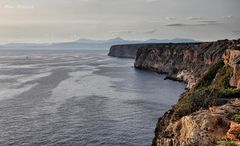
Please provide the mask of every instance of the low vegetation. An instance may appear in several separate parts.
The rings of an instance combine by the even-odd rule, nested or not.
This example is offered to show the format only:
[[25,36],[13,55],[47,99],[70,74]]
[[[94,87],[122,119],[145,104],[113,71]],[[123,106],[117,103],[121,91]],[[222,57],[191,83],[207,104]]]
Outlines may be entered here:
[[227,140],[218,141],[218,144],[221,146],[237,146],[232,140],[226,139]]
[[211,106],[216,106],[224,104],[233,98],[237,98],[240,97],[240,90],[233,88],[230,87],[229,82],[233,72],[233,69],[229,66],[224,65],[224,64],[223,60],[220,61],[212,65],[205,74],[193,88],[182,95],[178,103],[175,105],[174,110],[173,119],[175,120],[181,118],[181,117],[192,113],[198,110],[203,108],[207,108]]
[[232,120],[236,122],[240,122],[240,114],[235,114],[232,116]]

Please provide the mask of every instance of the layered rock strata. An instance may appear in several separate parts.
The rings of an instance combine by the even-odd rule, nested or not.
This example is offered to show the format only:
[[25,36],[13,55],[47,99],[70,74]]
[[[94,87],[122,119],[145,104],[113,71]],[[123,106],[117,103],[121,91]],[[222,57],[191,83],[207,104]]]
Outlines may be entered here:
[[239,40],[220,40],[222,41],[210,42],[197,43],[179,44],[162,44],[158,46],[149,46],[138,49],[136,56],[135,62],[134,64],[136,68],[145,69],[155,71],[161,73],[166,73],[168,76],[168,78],[179,80],[181,80],[187,83],[187,88],[191,88],[201,76],[207,69],[210,65],[217,62],[222,56],[228,48],[234,48]]
[[[134,64],[136,68],[154,71],[167,74],[169,78],[183,81],[187,83],[188,90],[182,94],[178,102],[167,112],[158,121],[155,132],[155,137],[153,141],[153,146],[199,146],[217,145],[222,141],[227,138],[232,142],[239,144],[239,131],[240,124],[232,121],[228,116],[232,114],[240,114],[240,108],[239,101],[233,104],[232,101],[240,97],[239,83],[240,79],[240,50],[239,48],[240,40],[222,40],[222,41],[188,44],[169,44],[161,45],[158,47],[152,47],[140,48],[137,52]],[[231,106],[235,110],[229,110]],[[233,128],[235,131],[231,132]]]

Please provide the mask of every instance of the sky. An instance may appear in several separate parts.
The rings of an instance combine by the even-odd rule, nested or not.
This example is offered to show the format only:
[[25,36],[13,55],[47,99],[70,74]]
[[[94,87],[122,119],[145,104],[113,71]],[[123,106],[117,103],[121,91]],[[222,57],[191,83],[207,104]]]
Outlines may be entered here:
[[240,0],[0,0],[0,43],[25,42],[36,42],[41,43],[50,42],[69,41],[81,38],[101,40],[119,37],[126,39],[137,40],[144,40],[154,38],[161,39],[184,38],[189,38],[197,40],[206,41],[222,39],[231,39],[240,38]]

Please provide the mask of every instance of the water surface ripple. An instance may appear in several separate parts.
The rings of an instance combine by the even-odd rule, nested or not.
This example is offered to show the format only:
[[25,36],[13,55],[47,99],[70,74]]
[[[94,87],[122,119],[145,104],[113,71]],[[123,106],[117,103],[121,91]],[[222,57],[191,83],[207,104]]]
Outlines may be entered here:
[[150,146],[153,138],[155,125],[159,116],[160,116],[174,104],[185,88],[184,84],[168,80],[164,80],[164,77],[155,73],[133,69],[133,59],[121,59],[108,57],[106,51],[47,51],[12,51],[2,51],[0,53],[0,145],[20,145],[24,146],[41,145],[56,146],[54,145],[93,146],[105,145],[108,146]]

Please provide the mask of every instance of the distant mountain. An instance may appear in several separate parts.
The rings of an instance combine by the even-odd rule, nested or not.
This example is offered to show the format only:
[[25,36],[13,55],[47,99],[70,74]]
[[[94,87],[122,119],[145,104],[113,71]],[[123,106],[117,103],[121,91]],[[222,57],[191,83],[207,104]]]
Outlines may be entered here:
[[162,39],[164,40],[156,39],[150,39],[145,41],[133,40],[125,40],[119,37],[115,38],[107,40],[97,40],[83,39],[79,39],[74,41],[68,42],[46,43],[44,44],[24,43],[13,43],[7,44],[0,46],[0,48],[7,49],[39,49],[37,48],[46,49],[109,49],[112,45],[123,44],[133,44],[152,43],[179,43],[192,42],[196,42],[195,40],[191,39],[184,39],[180,38],[172,39]]
[[126,40],[121,39],[123,38],[118,37],[116,38],[114,38],[106,41],[106,42],[111,43],[120,43],[126,41]]

